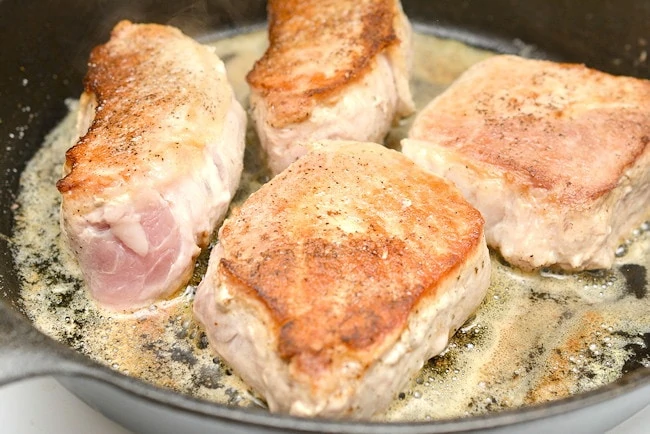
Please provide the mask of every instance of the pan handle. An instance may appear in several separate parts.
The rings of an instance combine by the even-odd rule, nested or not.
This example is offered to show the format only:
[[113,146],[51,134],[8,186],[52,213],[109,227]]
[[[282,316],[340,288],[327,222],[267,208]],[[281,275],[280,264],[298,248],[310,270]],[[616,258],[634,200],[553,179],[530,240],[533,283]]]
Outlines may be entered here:
[[0,300],[0,386],[24,379],[47,375],[71,375],[80,374],[88,370],[82,358],[73,351],[43,334],[32,326],[28,320],[4,302]]

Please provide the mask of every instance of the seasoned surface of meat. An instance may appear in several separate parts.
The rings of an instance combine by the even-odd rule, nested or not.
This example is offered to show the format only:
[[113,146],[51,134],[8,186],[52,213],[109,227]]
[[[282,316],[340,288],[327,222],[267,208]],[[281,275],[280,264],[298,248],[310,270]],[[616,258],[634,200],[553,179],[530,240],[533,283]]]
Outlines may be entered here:
[[490,263],[483,233],[483,219],[452,185],[424,171],[397,152],[372,143],[336,141],[311,145],[312,150],[251,196],[222,226],[218,244],[212,252],[207,273],[197,292],[193,310],[206,329],[211,345],[245,380],[267,399],[270,409],[304,416],[367,417],[387,406],[407,380],[418,371],[426,360],[444,349],[449,338],[482,301],[489,283]]
[[625,236],[648,215],[650,206],[650,81],[624,77],[615,77],[583,66],[525,59],[512,56],[497,56],[472,67],[444,93],[434,100],[416,117],[408,138],[402,142],[402,151],[422,166],[454,182],[472,204],[480,210],[486,220],[486,238],[489,245],[499,250],[506,260],[525,269],[553,266],[569,269],[591,269],[611,266],[616,248]]
[[269,166],[277,174],[306,151],[300,143],[323,139],[340,139],[381,141],[395,120],[412,112],[413,104],[408,82],[411,66],[411,28],[398,0],[329,0],[285,1],[271,0],[268,5],[269,19],[269,48],[247,76],[251,89],[250,101],[258,135],[268,154]]
[[63,231],[79,262],[93,298],[105,306],[114,309],[134,309],[171,295],[190,278],[194,265],[194,260],[223,216],[238,185],[243,163],[245,112],[234,98],[222,63],[210,48],[200,45],[174,28],[159,25],[135,24],[123,20],[116,26],[108,43],[97,47],[91,53],[84,93],[81,98],[78,124],[80,139],[66,154],[65,176],[56,184],[62,195],[61,219]]

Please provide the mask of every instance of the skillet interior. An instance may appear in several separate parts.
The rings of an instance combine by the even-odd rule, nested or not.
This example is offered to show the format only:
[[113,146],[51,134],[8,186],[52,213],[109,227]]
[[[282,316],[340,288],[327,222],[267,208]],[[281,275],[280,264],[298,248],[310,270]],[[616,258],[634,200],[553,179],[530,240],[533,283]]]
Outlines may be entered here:
[[[96,44],[106,39],[111,27],[119,19],[168,23],[178,26],[195,37],[215,31],[231,30],[263,21],[265,16],[263,1],[242,1],[232,5],[228,2],[211,1],[205,2],[184,1],[164,3],[144,0],[135,6],[125,1],[103,2],[60,1],[46,2],[38,7],[18,1],[0,1],[0,41],[4,41],[3,61],[0,65],[0,142],[3,147],[0,175],[2,179],[0,224],[2,251],[0,258],[0,298],[18,311],[18,284],[8,243],[12,230],[12,210],[20,172],[42,141],[43,137],[66,113],[64,98],[79,96],[88,52]],[[536,54],[566,61],[581,62],[605,71],[650,78],[650,63],[647,59],[646,23],[650,14],[650,4],[643,1],[612,2],[606,1],[590,2],[589,6],[567,1],[551,4],[544,1],[518,1],[496,0],[491,2],[473,1],[404,2],[405,11],[413,21],[426,24],[436,32],[501,52],[519,52],[518,40],[539,48]],[[647,382],[647,373],[634,375],[637,382]]]

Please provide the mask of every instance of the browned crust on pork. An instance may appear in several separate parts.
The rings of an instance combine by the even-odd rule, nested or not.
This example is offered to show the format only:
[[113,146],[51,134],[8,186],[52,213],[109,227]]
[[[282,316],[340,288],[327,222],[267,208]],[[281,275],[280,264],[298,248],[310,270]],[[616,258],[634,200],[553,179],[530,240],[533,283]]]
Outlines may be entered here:
[[[177,107],[187,104],[188,98],[192,98],[195,104],[204,106],[214,103],[214,95],[206,95],[200,88],[201,83],[192,84],[190,74],[178,68],[180,64],[158,62],[162,55],[180,44],[185,51],[193,49],[196,43],[173,27],[153,24],[133,24],[128,21],[122,21],[115,26],[107,43],[96,47],[91,52],[84,84],[85,93],[95,97],[97,104],[94,118],[89,129],[66,154],[65,177],[56,183],[60,193],[90,195],[100,192],[109,187],[128,183],[133,176],[145,175],[151,164],[170,167],[174,164],[180,146],[184,146],[183,159],[191,161],[193,155],[200,156],[190,138],[177,143],[149,143],[147,138],[159,134]],[[171,138],[178,131],[170,131]]]
[[474,161],[482,169],[501,171],[508,180],[525,191],[534,188],[548,190],[551,200],[575,206],[585,206],[616,188],[626,172],[645,154],[650,152],[650,81],[626,77],[617,77],[579,65],[525,59],[512,56],[496,56],[475,66],[418,115],[409,134],[410,138],[431,141],[459,152],[469,161]]
[[390,46],[399,42],[394,28],[399,22],[400,7],[395,0],[271,0],[268,4],[269,30],[269,47],[262,58],[257,61],[247,76],[248,84],[265,98],[269,111],[268,122],[278,128],[306,120],[315,106],[338,95],[348,86],[361,78],[374,66],[376,56]]
[[[479,247],[483,232],[483,221],[480,213],[467,203],[455,189],[440,179],[421,170],[401,154],[378,145],[347,144],[333,150],[325,149],[304,156],[255,194],[225,222],[219,236],[225,254],[220,260],[218,273],[236,296],[261,302],[272,320],[271,333],[277,336],[279,355],[301,372],[315,374],[322,372],[342,358],[355,359],[365,366],[384,349],[390,347],[406,326],[409,317],[422,299],[438,297],[438,284],[456,270]],[[358,225],[358,231],[350,231],[348,224]]]

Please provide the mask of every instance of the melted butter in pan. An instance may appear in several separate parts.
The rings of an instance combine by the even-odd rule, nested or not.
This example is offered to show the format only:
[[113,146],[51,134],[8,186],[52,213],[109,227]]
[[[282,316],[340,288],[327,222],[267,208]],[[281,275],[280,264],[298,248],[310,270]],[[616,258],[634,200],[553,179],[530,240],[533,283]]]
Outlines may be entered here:
[[[376,418],[387,420],[426,420],[471,415],[558,399],[612,382],[628,371],[650,366],[650,301],[647,271],[650,265],[650,227],[647,223],[630,235],[630,241],[620,249],[620,257],[612,270],[571,274],[525,274],[509,267],[493,256],[493,279],[487,297],[472,319],[454,336],[443,354],[430,360],[395,400],[390,409]],[[24,310],[40,330],[106,366],[159,386],[227,405],[250,406],[264,405],[227,366],[211,353],[204,335],[191,318],[192,294],[205,269],[207,251],[200,258],[193,280],[183,295],[127,316],[103,311],[87,298],[80,272],[61,237],[58,223],[60,199],[54,184],[60,177],[65,150],[73,143],[76,102],[71,101],[71,113],[49,136],[22,175],[15,230],[15,261],[21,277]],[[413,88],[419,110],[469,66],[493,54],[457,42],[416,34]],[[238,98],[246,107],[248,90],[244,76],[265,49],[266,32],[257,32],[215,42],[216,51],[225,62]],[[241,201],[268,179],[257,140],[249,120],[244,174],[237,202]],[[409,119],[390,133],[386,143],[396,148],[409,127]]]

